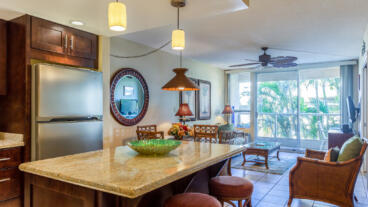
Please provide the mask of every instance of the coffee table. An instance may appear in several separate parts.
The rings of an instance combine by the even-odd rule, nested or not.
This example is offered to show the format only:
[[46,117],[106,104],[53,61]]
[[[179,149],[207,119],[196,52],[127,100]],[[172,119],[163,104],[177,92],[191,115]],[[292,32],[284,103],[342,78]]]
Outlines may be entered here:
[[[277,151],[277,159],[279,160],[280,143],[274,142],[255,142],[246,145],[247,148],[243,153],[242,152],[244,161],[243,161],[242,165],[243,167],[246,162],[253,162],[261,164],[265,163],[266,169],[269,169],[268,163],[268,159],[269,155],[276,151]],[[246,160],[246,155],[254,155],[261,156],[265,158],[265,161],[263,162],[258,161],[260,160]]]

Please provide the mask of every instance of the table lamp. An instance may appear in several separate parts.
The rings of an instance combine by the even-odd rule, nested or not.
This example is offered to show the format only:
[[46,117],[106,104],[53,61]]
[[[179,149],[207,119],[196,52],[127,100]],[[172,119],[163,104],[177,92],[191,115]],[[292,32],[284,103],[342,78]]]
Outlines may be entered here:
[[227,119],[226,119],[229,125],[229,118],[231,115],[232,113],[233,115],[233,111],[230,105],[225,105],[225,107],[222,113],[223,114],[225,115]]
[[184,103],[185,104],[180,104],[179,109],[175,116],[180,116],[181,118],[182,116],[181,121],[183,121],[184,126],[185,124],[185,119],[186,121],[185,117],[188,116],[193,116],[193,114],[190,109],[188,104]]

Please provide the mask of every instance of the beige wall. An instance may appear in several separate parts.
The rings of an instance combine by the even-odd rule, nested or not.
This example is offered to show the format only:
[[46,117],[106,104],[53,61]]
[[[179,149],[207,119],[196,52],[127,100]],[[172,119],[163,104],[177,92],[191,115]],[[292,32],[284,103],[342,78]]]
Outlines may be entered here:
[[[100,49],[103,54],[100,54],[103,62],[101,66],[104,78],[104,146],[114,145],[121,145],[126,140],[136,137],[136,126],[128,127],[123,126],[116,122],[111,115],[109,107],[109,90],[110,80],[113,74],[121,68],[133,68],[139,71],[146,80],[149,88],[150,97],[149,108],[145,118],[137,125],[158,124],[158,130],[162,131],[166,134],[172,122],[178,122],[178,118],[174,116],[178,108],[178,101],[179,97],[178,92],[170,92],[161,90],[161,87],[174,76],[172,69],[178,67],[178,56],[161,51],[145,57],[130,59],[120,59],[108,56],[108,51],[114,54],[126,56],[140,54],[148,51],[152,49],[143,45],[120,38],[115,37],[110,39],[103,37],[101,41]],[[221,114],[224,104],[224,71],[210,65],[183,58],[183,66],[189,69],[186,76],[210,81],[212,85],[212,119],[208,121],[190,122],[188,124],[199,123],[204,124],[211,123],[213,124],[223,120]]]

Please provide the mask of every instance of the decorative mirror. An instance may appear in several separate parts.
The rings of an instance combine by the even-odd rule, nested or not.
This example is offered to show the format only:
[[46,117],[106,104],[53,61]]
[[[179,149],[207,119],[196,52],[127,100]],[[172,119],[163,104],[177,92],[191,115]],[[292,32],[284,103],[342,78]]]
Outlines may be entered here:
[[129,68],[120,69],[112,78],[110,92],[111,92],[110,99],[110,103],[111,111],[114,117],[117,121],[123,125],[128,126],[135,125],[141,121],[145,115],[147,111],[149,103],[149,93],[147,84],[145,80],[141,74],[137,70]]

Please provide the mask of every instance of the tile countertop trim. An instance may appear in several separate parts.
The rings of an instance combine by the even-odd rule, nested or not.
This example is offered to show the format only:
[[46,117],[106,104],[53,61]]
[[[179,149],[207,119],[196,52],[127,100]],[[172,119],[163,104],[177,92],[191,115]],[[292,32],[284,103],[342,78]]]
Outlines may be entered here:
[[24,146],[23,135],[24,134],[20,134],[8,133],[0,132],[0,149],[4,149],[8,148],[19,147]]
[[[28,173],[37,175],[60,181],[96,190],[116,195],[133,199],[173,182],[205,168],[213,165],[240,153],[245,150],[245,146],[231,146],[235,148],[234,149],[225,154],[220,155],[210,159],[205,162],[199,162],[192,166],[185,169],[172,174],[149,183],[145,183],[139,186],[137,185],[132,186],[124,187],[124,184],[117,184],[93,182],[89,180],[77,178],[69,175],[65,175],[61,172],[53,172],[46,170],[40,169],[39,163],[45,163],[55,161],[60,161],[63,159],[71,159],[77,156],[81,157],[95,154],[100,158],[102,157],[103,153],[108,151],[109,149],[68,156],[45,160],[38,161],[29,163],[24,163],[19,166],[20,170]],[[131,149],[126,146],[116,148],[116,149],[120,148],[126,150],[125,148]],[[210,144],[213,145],[221,145],[219,144]],[[223,145],[224,147],[227,145]]]

